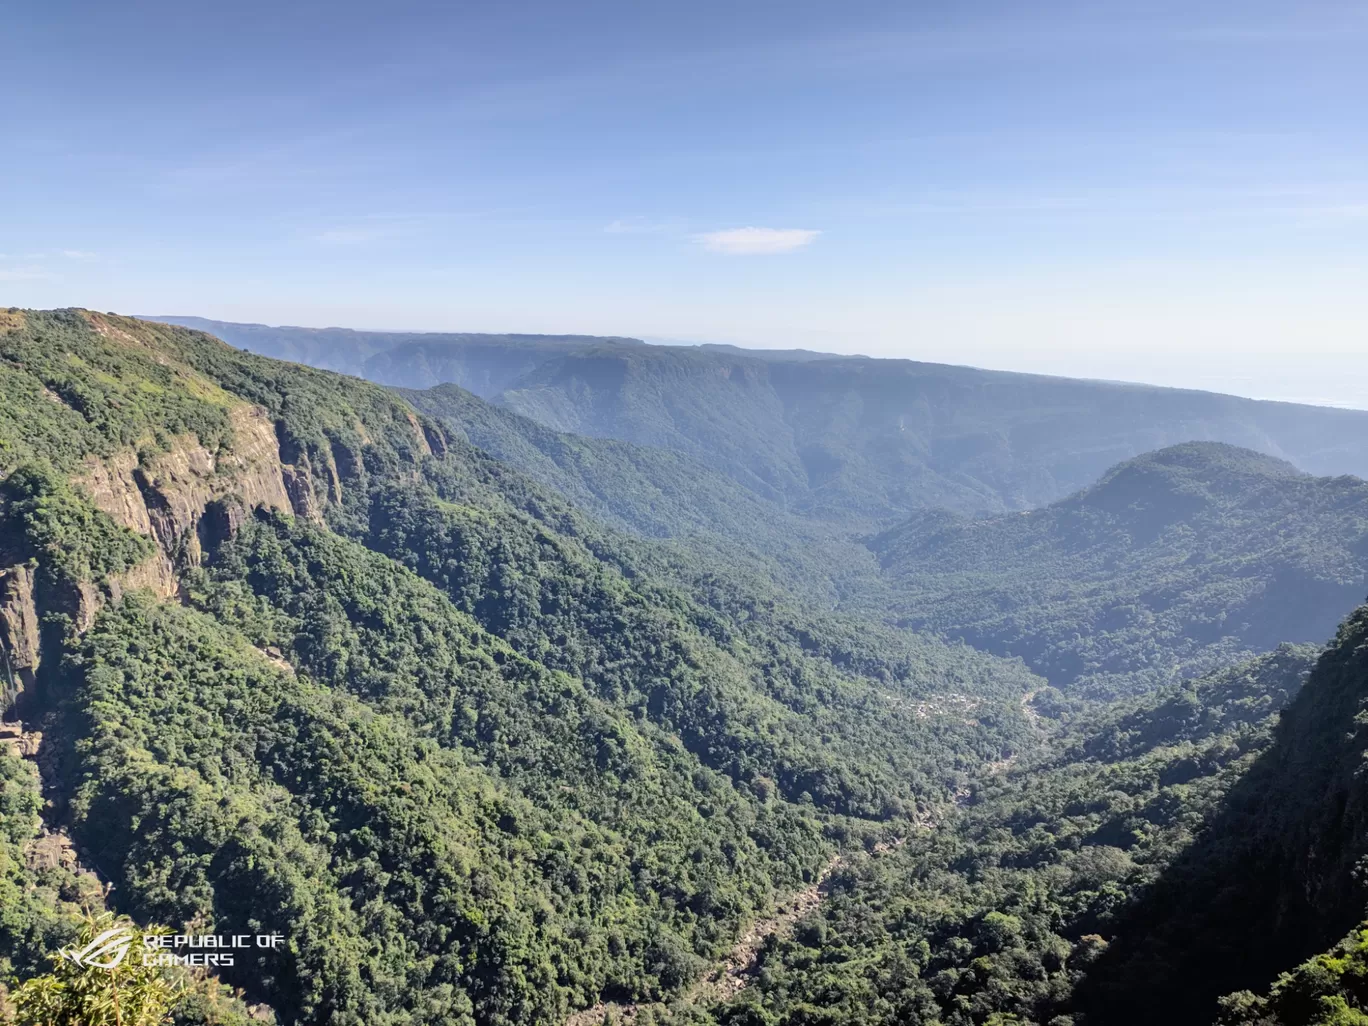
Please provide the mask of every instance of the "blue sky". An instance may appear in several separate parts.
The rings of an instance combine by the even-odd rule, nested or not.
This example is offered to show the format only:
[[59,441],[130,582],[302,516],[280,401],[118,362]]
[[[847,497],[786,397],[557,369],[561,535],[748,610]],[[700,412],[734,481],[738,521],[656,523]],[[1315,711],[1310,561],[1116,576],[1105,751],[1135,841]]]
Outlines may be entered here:
[[55,3],[9,11],[0,62],[0,302],[372,328],[589,332],[813,348],[1137,380],[1368,406],[1368,4],[1357,3],[697,3],[307,4]]

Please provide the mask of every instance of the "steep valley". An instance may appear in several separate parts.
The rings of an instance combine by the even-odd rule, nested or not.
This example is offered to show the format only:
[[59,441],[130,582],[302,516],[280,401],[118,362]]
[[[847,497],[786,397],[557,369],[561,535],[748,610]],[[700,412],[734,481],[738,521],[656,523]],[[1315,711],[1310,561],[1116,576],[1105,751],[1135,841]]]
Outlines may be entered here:
[[[1098,1025],[1168,1019],[1235,1026],[1344,1022],[1364,1013],[1361,754],[1368,515],[1354,415],[912,364],[878,382],[871,362],[666,350],[623,339],[460,336],[461,365],[497,404],[452,384],[404,390],[244,352],[188,328],[78,310],[7,311],[0,319],[0,1017],[46,1007],[96,980],[57,955],[107,927],[282,934],[288,942],[211,973],[168,973],[170,1015],[181,1025],[415,1026],[594,1023],[628,1011],[641,1026]],[[375,332],[332,352],[342,369],[405,374],[414,347],[446,375],[455,357],[419,337],[394,348]],[[1060,425],[1092,416],[1090,403],[1117,407],[1086,447]],[[327,338],[285,355],[316,360]]]
[[[43,726],[47,820],[68,829],[84,862],[115,885],[116,909],[145,922],[258,922],[300,938],[288,956],[267,956],[224,976],[288,1022],[547,1021],[608,996],[659,999],[686,987],[752,916],[811,878],[839,845],[872,843],[1025,736],[1017,698],[1035,679],[1019,667],[924,639],[859,633],[701,565],[691,572],[726,602],[651,577],[641,544],[606,533],[552,494],[501,466],[375,386],[240,354],[203,335],[78,311],[14,314],[5,341],[4,543],[13,596],[4,613],[9,715]],[[19,973],[39,968],[16,936],[67,936],[76,928],[65,899],[30,890],[21,852],[6,863],[9,885],[28,895],[5,950]],[[977,720],[917,711],[944,688],[975,695]]]

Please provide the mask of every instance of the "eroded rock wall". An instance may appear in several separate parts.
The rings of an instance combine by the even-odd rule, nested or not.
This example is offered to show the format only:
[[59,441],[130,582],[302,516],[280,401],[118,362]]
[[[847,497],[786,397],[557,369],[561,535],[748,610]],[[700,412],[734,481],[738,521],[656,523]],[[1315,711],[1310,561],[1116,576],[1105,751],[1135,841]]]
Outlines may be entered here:
[[[203,559],[205,514],[216,512],[231,533],[238,515],[227,511],[229,506],[244,509],[264,507],[310,516],[316,516],[308,474],[282,464],[274,426],[264,409],[244,406],[232,411],[233,441],[230,451],[213,453],[193,437],[177,438],[169,449],[142,463],[134,452],[125,452],[108,459],[88,461],[85,472],[77,479],[98,507],[122,525],[154,539],[158,547],[153,566],[141,565],[114,582],[117,588],[150,587],[165,598],[176,591],[176,567],[197,564]],[[222,522],[214,524],[214,531],[223,530]]]
[[32,687],[41,658],[38,611],[36,607],[34,571],[26,564],[0,569],[0,715],[10,708],[21,692]]

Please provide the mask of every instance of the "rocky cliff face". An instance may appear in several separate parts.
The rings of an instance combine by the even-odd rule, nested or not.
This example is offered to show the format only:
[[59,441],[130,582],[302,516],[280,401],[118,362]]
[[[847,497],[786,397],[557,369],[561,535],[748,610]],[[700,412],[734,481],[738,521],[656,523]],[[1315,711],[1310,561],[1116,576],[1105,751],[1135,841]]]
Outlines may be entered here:
[[27,564],[0,569],[0,713],[8,708],[20,692],[32,686],[40,660],[39,619],[35,602],[33,570]]
[[176,567],[197,564],[203,559],[205,540],[214,535],[231,534],[244,511],[260,506],[317,517],[317,508],[307,468],[283,465],[273,423],[261,407],[244,406],[232,411],[233,440],[230,451],[213,453],[192,436],[176,439],[168,450],[142,462],[133,451],[102,460],[91,459],[76,481],[100,508],[120,524],[155,540],[159,550],[152,560],[111,582],[116,593],[146,586],[164,598],[176,593]]
[[156,541],[153,556],[97,586],[90,582],[69,582],[58,588],[41,585],[33,568],[26,564],[0,568],[0,714],[11,708],[21,693],[33,687],[41,660],[40,618],[45,609],[68,613],[80,631],[89,627],[102,604],[135,589],[148,589],[165,600],[178,592],[178,570],[201,563],[206,547],[232,535],[253,508],[265,507],[317,518],[319,509],[308,467],[283,464],[273,422],[262,407],[243,405],[232,411],[233,442],[224,451],[212,452],[193,436],[176,438],[167,450],[147,459],[128,449],[106,459],[89,458],[73,482],[102,510],[119,524]]
[[130,591],[148,589],[163,600],[177,596],[179,571],[199,564],[217,543],[232,536],[254,508],[264,507],[318,520],[329,501],[341,501],[342,481],[331,457],[316,475],[305,452],[293,453],[287,461],[275,425],[265,408],[244,404],[231,411],[232,443],[213,452],[192,435],[174,438],[166,450],[148,457],[127,449],[107,458],[89,458],[72,482],[116,523],[154,540],[157,548],[147,560],[102,582],[43,582],[28,563],[0,568],[0,716],[11,710],[22,693],[33,688],[42,659],[41,616],[47,610],[71,615],[78,632],[89,628],[102,605]]
[[[0,410],[0,478],[33,459],[65,477],[81,497],[69,500],[78,519],[87,500],[115,523],[156,543],[143,561],[139,546],[94,573],[83,556],[74,563],[88,569],[59,573],[27,564],[33,546],[11,546],[0,531],[0,714],[10,712],[18,695],[46,677],[37,671],[49,632],[42,619],[48,613],[65,614],[79,633],[91,625],[101,606],[135,589],[147,589],[163,600],[177,597],[182,575],[235,533],[256,508],[274,509],[319,522],[363,516],[373,449],[378,449],[377,464],[396,470],[448,449],[443,432],[373,386],[324,380],[311,373],[286,374],[207,338],[109,315],[67,310],[37,318],[10,310],[0,317],[1,362],[18,376],[5,386],[17,405]],[[158,452],[144,444],[156,436]]]

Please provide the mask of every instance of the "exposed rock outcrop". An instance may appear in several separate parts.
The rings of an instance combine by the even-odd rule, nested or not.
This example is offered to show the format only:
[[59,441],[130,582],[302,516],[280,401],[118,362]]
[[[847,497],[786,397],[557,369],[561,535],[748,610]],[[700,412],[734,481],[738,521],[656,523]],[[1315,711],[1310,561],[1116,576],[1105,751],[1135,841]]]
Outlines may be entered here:
[[112,586],[119,591],[148,586],[164,598],[176,592],[176,566],[199,564],[206,535],[201,529],[206,512],[216,511],[232,532],[233,516],[224,511],[229,504],[249,509],[261,506],[312,515],[311,488],[299,489],[301,496],[292,494],[297,475],[282,465],[274,427],[265,410],[245,405],[232,410],[233,441],[230,451],[211,452],[193,436],[177,438],[168,450],[143,461],[130,451],[102,460],[91,459],[78,480],[98,506],[122,525],[156,540],[159,552],[151,562],[122,575]]
[[9,747],[19,758],[36,759],[42,744],[42,733],[38,731],[25,731],[19,723],[0,723],[0,745]]
[[313,490],[313,485],[307,462],[301,462],[299,465],[282,465],[282,479],[293,510],[299,516],[313,520],[321,520],[321,511]]
[[62,581],[56,582],[44,581],[38,595],[38,608],[42,614],[53,612],[69,616],[76,626],[77,630],[82,632],[89,628],[105,599],[105,593],[95,583],[88,581]]
[[170,559],[159,549],[151,558],[124,572],[110,577],[106,583],[110,598],[116,601],[126,592],[144,589],[152,591],[158,598],[167,599],[178,593],[178,583]]
[[429,452],[439,458],[444,457],[447,452],[447,446],[446,439],[440,428],[435,424],[425,420],[421,425],[424,438]]
[[424,430],[417,417],[411,412],[406,412],[405,415],[412,429],[419,448],[427,455],[433,455],[433,448],[428,433]]
[[45,824],[39,834],[26,843],[24,853],[27,868],[31,871],[51,870],[60,868],[75,872],[79,870],[79,860],[73,843],[64,831],[49,829]]
[[32,687],[40,660],[39,620],[34,595],[34,572],[28,565],[16,565],[0,571],[0,712],[10,707],[20,692]]

